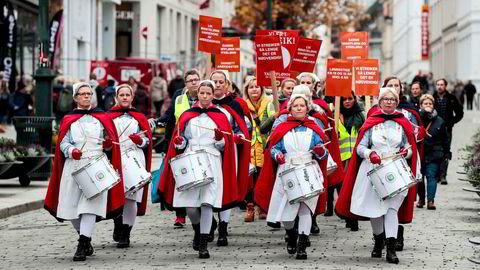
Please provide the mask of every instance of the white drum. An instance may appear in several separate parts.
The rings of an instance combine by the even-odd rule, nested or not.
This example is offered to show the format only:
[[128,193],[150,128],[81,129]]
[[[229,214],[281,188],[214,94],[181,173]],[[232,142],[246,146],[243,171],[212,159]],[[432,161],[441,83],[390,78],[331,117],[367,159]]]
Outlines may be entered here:
[[72,176],[84,194],[87,199],[91,199],[102,193],[102,192],[110,189],[118,183],[120,182],[120,177],[117,171],[113,167],[105,154],[91,159],[91,162],[79,169],[73,172]]
[[126,150],[122,155],[123,179],[124,181],[125,197],[135,194],[139,190],[152,181],[151,173],[147,171],[135,153],[136,149],[129,148],[131,149]]
[[310,162],[300,165],[294,167],[286,170],[279,174],[279,176],[282,182],[290,204],[295,204],[295,203],[304,201],[316,196],[324,192],[323,182],[323,178],[322,173],[316,161],[310,161]]
[[336,171],[338,167],[336,162],[335,162],[329,152],[328,156],[327,167],[327,174],[330,175]]
[[412,186],[416,184],[415,178],[414,178],[411,170],[407,162],[403,156],[398,156],[384,163],[377,166],[366,174],[370,180],[379,197],[383,199],[383,200],[394,197],[404,191],[408,189]]
[[209,160],[209,155],[213,155],[212,153],[208,153],[204,148],[179,155],[169,161],[176,184],[177,191],[184,191],[203,186],[208,184],[214,181],[214,177],[210,159]]

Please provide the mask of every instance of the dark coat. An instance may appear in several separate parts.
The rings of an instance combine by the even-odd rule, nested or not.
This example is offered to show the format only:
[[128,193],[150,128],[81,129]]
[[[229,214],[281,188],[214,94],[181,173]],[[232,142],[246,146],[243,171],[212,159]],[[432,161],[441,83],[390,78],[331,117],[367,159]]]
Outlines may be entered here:
[[445,122],[441,117],[436,114],[436,110],[434,113],[428,113],[422,110],[420,112],[421,118],[425,128],[429,127],[427,133],[430,134],[425,137],[424,144],[424,162],[426,163],[442,161],[446,158],[451,158],[450,146],[448,142],[448,137]]
[[[454,95],[449,93],[450,92],[445,92],[444,98],[448,99],[447,100],[447,106],[445,115],[443,115],[439,114],[439,115],[445,122],[447,129],[451,130],[456,123],[457,123],[462,119],[464,114],[463,110],[463,106],[462,106]],[[435,108],[438,108],[439,104],[438,103],[439,97],[436,91],[433,96],[434,96],[435,102]]]

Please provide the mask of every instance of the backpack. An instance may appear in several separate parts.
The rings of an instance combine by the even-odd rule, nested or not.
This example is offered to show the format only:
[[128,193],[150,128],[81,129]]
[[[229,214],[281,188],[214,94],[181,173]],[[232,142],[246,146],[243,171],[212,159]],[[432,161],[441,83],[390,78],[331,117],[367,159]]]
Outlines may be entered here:
[[57,107],[58,110],[62,112],[68,112],[72,110],[73,108],[73,101],[74,103],[73,96],[73,88],[69,87],[64,87],[60,92]]

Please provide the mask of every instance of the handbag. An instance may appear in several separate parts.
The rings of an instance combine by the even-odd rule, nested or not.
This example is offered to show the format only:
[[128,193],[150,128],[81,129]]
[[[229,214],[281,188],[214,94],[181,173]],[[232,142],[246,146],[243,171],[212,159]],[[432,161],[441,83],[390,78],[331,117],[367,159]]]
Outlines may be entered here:
[[159,169],[152,172],[152,182],[151,197],[151,201],[153,204],[160,203],[160,195],[157,188],[159,184],[160,180],[160,176],[164,169],[164,164],[165,156],[163,153],[161,156],[161,164]]

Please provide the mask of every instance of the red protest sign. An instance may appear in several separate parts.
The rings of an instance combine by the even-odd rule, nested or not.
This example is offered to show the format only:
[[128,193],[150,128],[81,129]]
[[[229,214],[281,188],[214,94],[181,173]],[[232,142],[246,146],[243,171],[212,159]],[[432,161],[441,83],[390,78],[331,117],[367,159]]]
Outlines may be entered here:
[[317,58],[322,42],[321,40],[312,39],[304,38],[300,38],[295,52],[292,58],[292,63],[290,66],[290,71],[307,72],[314,72],[315,65]]
[[341,46],[341,51],[342,59],[363,59],[368,58],[368,32],[341,32],[341,38],[340,36]]
[[[281,48],[282,46],[283,70],[276,70],[276,75],[277,83],[280,84],[284,79],[289,78],[296,78],[297,72],[290,71],[291,60],[296,48],[298,42],[299,36],[299,30],[257,30],[255,35],[260,36],[264,35],[267,36],[277,36],[280,38]],[[258,71],[258,65],[257,68],[257,74],[268,74],[269,70],[262,70]],[[258,76],[257,79],[262,80],[258,78]]]
[[220,49],[216,52],[215,59],[215,69],[227,70],[230,72],[240,72],[240,37],[232,37],[230,38],[221,38],[221,45]]
[[327,77],[326,96],[342,96],[346,97],[351,96],[352,86],[352,60],[334,59],[328,59],[327,66]]
[[221,46],[222,28],[222,19],[214,17],[206,16],[200,16],[199,21],[198,47],[198,51],[201,51],[214,54]]
[[268,74],[271,71],[278,71],[282,70],[283,66],[282,50],[281,47],[280,40],[278,36],[256,36],[255,42],[256,50],[257,76],[257,86],[271,86],[271,81]]
[[380,79],[379,60],[377,59],[358,59],[353,61],[353,66],[355,73],[355,92],[357,96],[379,96],[380,82],[379,84]]

